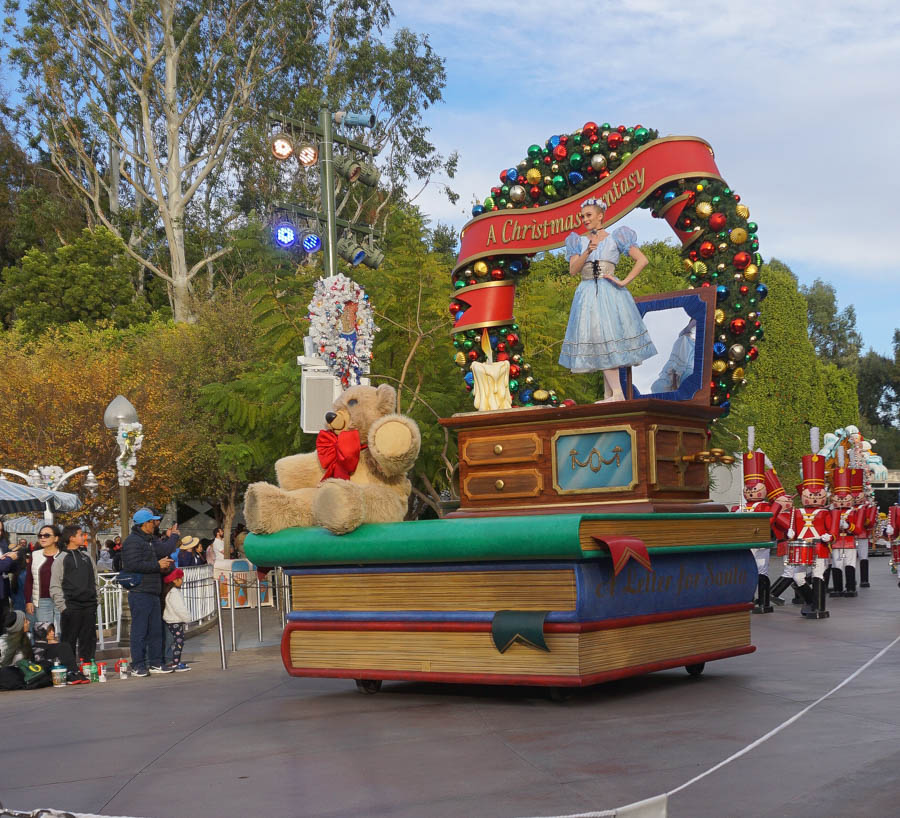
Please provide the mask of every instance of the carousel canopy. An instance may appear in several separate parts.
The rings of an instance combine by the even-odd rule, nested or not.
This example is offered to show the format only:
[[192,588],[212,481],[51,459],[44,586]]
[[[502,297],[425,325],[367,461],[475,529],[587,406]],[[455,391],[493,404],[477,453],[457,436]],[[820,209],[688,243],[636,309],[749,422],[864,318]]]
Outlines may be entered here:
[[81,506],[81,500],[74,494],[37,488],[3,479],[0,479],[0,514],[25,513],[32,511],[43,511],[47,503],[53,512],[69,512],[78,510]]

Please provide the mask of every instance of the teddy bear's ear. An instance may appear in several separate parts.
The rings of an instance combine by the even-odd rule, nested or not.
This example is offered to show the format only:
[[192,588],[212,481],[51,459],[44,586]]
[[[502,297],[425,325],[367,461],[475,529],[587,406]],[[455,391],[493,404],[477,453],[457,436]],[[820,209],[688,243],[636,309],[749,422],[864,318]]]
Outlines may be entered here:
[[377,408],[381,414],[388,414],[396,411],[396,404],[397,398],[395,389],[388,384],[383,384],[378,386],[376,391],[377,401]]

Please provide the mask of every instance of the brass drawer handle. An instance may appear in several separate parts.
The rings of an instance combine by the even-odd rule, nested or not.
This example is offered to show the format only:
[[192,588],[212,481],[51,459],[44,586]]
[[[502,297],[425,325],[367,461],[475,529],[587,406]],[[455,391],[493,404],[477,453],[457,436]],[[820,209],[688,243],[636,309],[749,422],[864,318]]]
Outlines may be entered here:
[[503,450],[503,446],[501,444],[497,444],[493,447],[493,451],[495,455],[499,455],[502,454]]
[[503,490],[505,486],[505,482],[501,479],[499,479],[495,482],[495,486],[496,490],[501,491]]

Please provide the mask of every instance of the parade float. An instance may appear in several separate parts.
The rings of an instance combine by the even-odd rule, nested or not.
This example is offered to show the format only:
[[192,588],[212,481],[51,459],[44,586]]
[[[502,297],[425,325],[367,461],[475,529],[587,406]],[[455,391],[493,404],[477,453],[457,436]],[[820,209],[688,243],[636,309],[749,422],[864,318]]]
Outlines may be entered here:
[[[697,675],[707,662],[752,652],[750,622],[758,571],[749,548],[770,545],[769,514],[734,514],[709,500],[708,463],[734,460],[708,444],[710,424],[727,412],[754,359],[763,333],[759,304],[766,297],[755,226],[747,208],[719,175],[711,146],[697,137],[664,137],[642,126],[615,128],[590,122],[573,133],[553,136],[506,170],[462,232],[460,253],[452,275],[453,348],[463,384],[472,394],[476,410],[440,420],[458,438],[458,506],[442,519],[364,524],[340,536],[316,525],[248,535],[244,549],[256,564],[283,566],[290,583],[291,608],[281,646],[285,666],[291,675],[355,679],[361,690],[374,693],[386,679],[573,687],[680,666]],[[533,372],[514,313],[516,283],[527,275],[532,254],[562,246],[570,232],[583,232],[581,204],[602,199],[607,226],[639,207],[668,222],[682,245],[686,289],[636,300],[658,353],[639,367],[618,372],[625,401],[573,406]]]

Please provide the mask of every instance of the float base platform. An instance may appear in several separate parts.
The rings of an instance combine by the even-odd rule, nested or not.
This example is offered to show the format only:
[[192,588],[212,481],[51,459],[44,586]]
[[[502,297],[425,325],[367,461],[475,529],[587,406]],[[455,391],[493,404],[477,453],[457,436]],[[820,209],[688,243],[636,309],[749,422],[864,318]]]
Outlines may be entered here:
[[245,549],[260,565],[282,564],[290,585],[291,601],[281,654],[290,675],[373,680],[405,680],[577,687],[683,665],[698,673],[706,662],[752,652],[750,620],[758,572],[749,548],[769,543],[766,514],[656,514],[552,515],[440,520],[364,526],[340,539],[318,529],[295,529],[246,539]]

